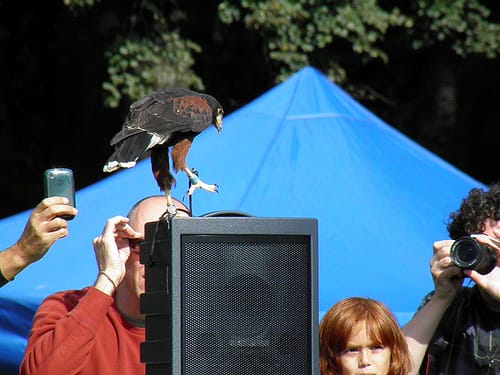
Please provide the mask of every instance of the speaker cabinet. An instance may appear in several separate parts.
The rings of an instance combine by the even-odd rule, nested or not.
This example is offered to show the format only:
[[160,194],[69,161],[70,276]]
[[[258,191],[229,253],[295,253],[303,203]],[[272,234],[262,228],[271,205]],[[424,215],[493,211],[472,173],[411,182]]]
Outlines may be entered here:
[[309,375],[318,373],[317,308],[317,223],[316,219],[232,217],[199,217],[193,218],[177,218],[146,224],[145,239],[141,245],[141,261],[145,266],[146,289],[141,298],[141,311],[146,317],[146,339],[141,346],[141,360],[146,366],[146,375],[166,374],[185,375],[252,374]]

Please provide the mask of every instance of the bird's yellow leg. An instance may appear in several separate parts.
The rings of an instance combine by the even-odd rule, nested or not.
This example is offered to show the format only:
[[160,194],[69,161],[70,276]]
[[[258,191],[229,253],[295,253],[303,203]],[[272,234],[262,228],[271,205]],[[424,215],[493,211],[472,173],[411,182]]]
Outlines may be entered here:
[[214,184],[207,184],[205,183],[195,174],[187,167],[183,169],[189,179],[189,181],[191,185],[188,190],[185,194],[185,196],[189,196],[193,194],[194,191],[198,188],[200,188],[209,192],[218,192],[218,185]]
[[164,212],[160,218],[160,219],[169,218],[176,216],[177,210],[175,205],[174,204],[170,194],[170,190],[166,189],[165,190],[165,195],[167,203],[167,209],[165,213]]

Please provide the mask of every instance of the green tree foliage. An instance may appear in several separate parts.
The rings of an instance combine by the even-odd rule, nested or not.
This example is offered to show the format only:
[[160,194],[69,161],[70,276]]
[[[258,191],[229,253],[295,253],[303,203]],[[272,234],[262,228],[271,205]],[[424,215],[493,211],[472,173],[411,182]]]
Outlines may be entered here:
[[416,49],[441,44],[447,44],[458,56],[465,57],[472,54],[479,54],[493,59],[500,53],[500,24],[490,21],[491,15],[491,10],[477,0],[431,1],[418,0],[414,5],[414,21],[415,27],[412,31],[412,46]]
[[82,8],[91,7],[97,2],[100,0],[63,0],[64,4],[69,7],[73,10],[77,12]]
[[278,82],[285,79],[304,65],[317,65],[334,81],[344,82],[346,78],[346,69],[342,63],[346,44],[350,46],[351,51],[365,62],[375,59],[388,61],[388,53],[381,46],[388,29],[396,26],[408,28],[412,26],[412,19],[401,14],[398,8],[386,10],[379,6],[375,0],[352,1],[300,0],[228,1],[219,4],[219,14],[222,21],[227,24],[243,22],[248,29],[260,34],[266,43],[271,59],[279,69]]
[[[221,20],[227,24],[242,22],[248,29],[261,35],[267,46],[270,58],[280,70],[276,80],[281,81],[302,66],[309,64],[319,66],[333,80],[341,83],[345,81],[348,69],[345,64],[345,45],[350,46],[350,52],[364,63],[379,60],[387,63],[393,54],[399,54],[388,41],[388,32],[390,28],[397,30],[397,39],[403,34],[408,42],[405,49],[418,49],[439,44],[454,51],[457,55],[481,54],[491,58],[496,57],[499,51],[500,25],[489,20],[490,12],[488,8],[476,0],[429,1],[425,0],[416,0],[408,2],[385,2],[374,0],[342,1],[324,0],[273,0],[247,1],[225,0],[219,6]],[[404,4],[408,9],[399,9]]]
[[123,96],[130,99],[141,97],[155,89],[166,87],[190,87],[200,91],[204,89],[202,81],[191,69],[194,62],[193,52],[200,52],[201,48],[196,44],[188,40],[182,39],[177,32],[163,33],[153,39],[144,38],[135,40],[127,39],[120,43],[112,50],[107,52],[109,80],[103,83],[103,87],[106,92],[105,104],[110,107],[117,107]]
[[[113,108],[118,107],[121,101],[129,102],[143,96],[149,92],[165,87],[186,87],[202,91],[204,87],[202,80],[192,69],[195,62],[195,54],[201,53],[201,48],[197,43],[182,37],[176,28],[179,21],[186,17],[173,1],[163,1],[145,0],[131,2],[130,13],[122,15],[119,21],[121,33],[117,34],[114,42],[110,45],[105,53],[108,64],[108,79],[102,85],[104,92],[104,104],[108,107]],[[64,0],[65,4],[76,14],[96,5],[100,0]]]
[[[333,0],[223,0],[218,7],[218,17],[226,25],[242,24],[250,32],[258,34],[263,42],[267,56],[273,69],[276,83],[281,81],[305,65],[313,65],[320,69],[334,81],[349,87],[348,71],[350,66],[378,61],[387,64],[399,48],[417,50],[437,46],[447,49],[462,57],[472,54],[478,54],[493,58],[497,56],[500,48],[500,25],[490,20],[490,10],[478,0],[414,0],[407,2],[368,0],[343,1]],[[110,107],[117,107],[122,99],[134,99],[162,86],[182,86],[200,90],[205,89],[202,80],[193,69],[197,56],[201,51],[200,44],[186,38],[179,30],[179,26],[187,16],[177,1],[144,0],[132,2],[131,13],[124,17],[124,26],[107,52],[109,79],[102,84],[105,91],[105,104]],[[105,0],[62,0],[75,12],[90,8]],[[394,49],[394,40],[398,41],[398,47]]]

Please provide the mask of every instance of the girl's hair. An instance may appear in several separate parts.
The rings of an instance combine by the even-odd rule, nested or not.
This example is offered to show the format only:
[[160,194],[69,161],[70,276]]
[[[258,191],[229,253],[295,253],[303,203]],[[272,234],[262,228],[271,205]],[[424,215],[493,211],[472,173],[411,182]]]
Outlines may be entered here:
[[367,333],[375,343],[391,349],[391,360],[388,375],[407,375],[411,370],[412,362],[407,343],[396,319],[387,307],[380,302],[367,298],[353,297],[342,300],[331,307],[322,318],[319,329],[320,359],[320,371],[322,375],[341,375],[340,360],[341,353],[346,349],[348,340],[356,326],[360,323],[365,323]]

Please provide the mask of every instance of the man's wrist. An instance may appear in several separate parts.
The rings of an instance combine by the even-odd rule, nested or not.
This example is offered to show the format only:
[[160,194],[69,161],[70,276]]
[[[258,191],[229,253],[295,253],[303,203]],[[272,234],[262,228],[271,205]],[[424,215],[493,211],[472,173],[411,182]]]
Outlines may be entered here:
[[104,293],[110,296],[112,296],[115,292],[118,285],[118,283],[113,280],[107,273],[103,271],[99,271],[94,287]]
[[30,263],[23,254],[23,250],[20,244],[17,241],[15,244],[0,253],[0,266],[1,272],[4,278],[8,281],[12,281],[16,275],[29,265]]

